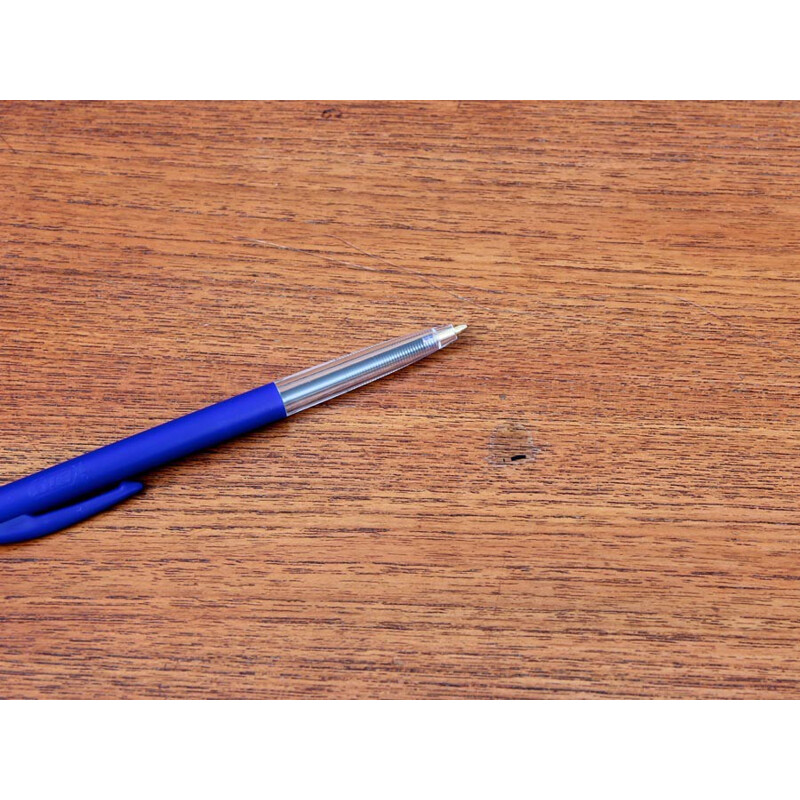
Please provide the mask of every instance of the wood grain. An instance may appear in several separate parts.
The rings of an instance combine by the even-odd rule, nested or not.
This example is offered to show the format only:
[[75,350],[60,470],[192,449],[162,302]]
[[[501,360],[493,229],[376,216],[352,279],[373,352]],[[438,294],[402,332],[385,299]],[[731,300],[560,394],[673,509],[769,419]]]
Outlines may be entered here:
[[797,352],[800,305],[800,104],[748,103],[307,103],[3,104],[0,108],[0,481],[7,481],[314,363],[428,324],[466,321],[471,329],[461,342],[416,367],[294,419],[148,476],[146,493],[110,512],[48,539],[1,549],[0,695],[7,697],[489,697],[800,697],[800,357]]

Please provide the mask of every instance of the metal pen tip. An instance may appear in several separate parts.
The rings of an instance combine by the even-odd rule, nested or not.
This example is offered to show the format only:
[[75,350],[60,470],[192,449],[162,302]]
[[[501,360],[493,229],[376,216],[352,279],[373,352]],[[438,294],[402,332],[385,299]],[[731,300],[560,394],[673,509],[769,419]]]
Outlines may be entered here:
[[458,324],[460,325],[455,325],[454,328],[456,335],[457,335],[464,331],[468,326],[465,324]]

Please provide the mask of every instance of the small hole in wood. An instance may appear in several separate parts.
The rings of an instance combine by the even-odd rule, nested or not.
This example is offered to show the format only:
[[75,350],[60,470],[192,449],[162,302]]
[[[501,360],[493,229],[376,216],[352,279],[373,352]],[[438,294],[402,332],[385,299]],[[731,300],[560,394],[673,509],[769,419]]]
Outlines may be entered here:
[[516,461],[526,459],[527,456],[523,454],[517,454],[519,455],[515,455],[510,458],[511,461]]

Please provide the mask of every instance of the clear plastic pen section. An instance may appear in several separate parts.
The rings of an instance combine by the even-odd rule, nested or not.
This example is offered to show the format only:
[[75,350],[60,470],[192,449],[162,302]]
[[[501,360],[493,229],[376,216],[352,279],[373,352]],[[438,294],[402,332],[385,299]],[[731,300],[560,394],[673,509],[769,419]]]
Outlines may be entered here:
[[448,325],[429,329],[418,333],[393,339],[313,367],[276,381],[276,385],[284,403],[287,415],[291,415],[364,385],[405,367],[427,356],[456,341],[458,334],[465,326]]

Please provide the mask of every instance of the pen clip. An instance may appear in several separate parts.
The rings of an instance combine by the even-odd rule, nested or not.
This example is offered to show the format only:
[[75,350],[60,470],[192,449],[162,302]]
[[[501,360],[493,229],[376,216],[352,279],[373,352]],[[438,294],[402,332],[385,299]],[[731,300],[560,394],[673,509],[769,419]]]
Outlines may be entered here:
[[35,515],[24,514],[0,523],[0,544],[21,542],[47,535],[72,525],[107,509],[141,491],[144,487],[142,483],[137,481],[123,481],[111,489],[72,505]]

